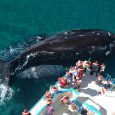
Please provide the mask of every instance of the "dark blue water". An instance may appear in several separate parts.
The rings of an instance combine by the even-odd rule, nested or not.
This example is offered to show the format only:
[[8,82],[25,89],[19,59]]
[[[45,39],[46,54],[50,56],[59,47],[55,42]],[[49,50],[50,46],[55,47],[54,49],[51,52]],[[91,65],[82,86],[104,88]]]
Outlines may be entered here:
[[[107,30],[115,33],[115,0],[0,0],[0,49],[1,47],[0,57],[1,59],[10,60],[12,59],[22,52],[24,49],[37,42],[37,39],[29,39],[34,35],[38,35],[42,34],[46,35],[55,33],[66,30],[85,28],[93,28]],[[47,88],[53,83],[57,80],[57,77],[63,75],[65,71],[68,67],[63,67],[58,65],[54,66],[41,66],[37,68],[40,74],[36,76],[30,71],[29,75],[25,73],[18,76],[12,81],[11,86],[13,90],[13,96],[11,96],[11,99],[7,100],[4,104],[0,105],[0,115],[20,115],[23,108],[28,107],[26,108],[30,109],[44,93]],[[106,58],[105,61],[108,67],[106,72],[110,74],[114,77],[115,75],[115,59],[114,54],[113,56]],[[34,76],[34,79],[31,79],[30,78]],[[24,79],[28,77],[29,79]],[[44,73],[45,70],[45,75]]]

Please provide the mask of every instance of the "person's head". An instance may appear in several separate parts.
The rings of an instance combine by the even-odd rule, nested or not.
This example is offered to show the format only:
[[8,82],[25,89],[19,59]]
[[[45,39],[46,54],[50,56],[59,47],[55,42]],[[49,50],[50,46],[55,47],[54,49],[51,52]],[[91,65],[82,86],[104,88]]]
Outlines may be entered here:
[[26,109],[25,108],[23,112],[26,113],[29,111]]
[[99,61],[96,60],[94,63],[99,64]]
[[52,98],[46,98],[46,104],[48,105],[52,103]]
[[87,110],[86,109],[82,109],[81,111],[81,115],[87,115]]
[[87,66],[90,66],[91,64],[92,63],[88,61],[86,62]]
[[71,106],[72,109],[75,110],[77,109],[77,106],[76,105],[72,103]]
[[79,61],[75,64],[78,66],[81,66],[82,65],[82,61],[81,60],[77,60]]
[[71,74],[67,71],[66,74],[67,75]]
[[100,65],[106,67],[106,65],[107,64],[103,63]]
[[69,99],[69,96],[64,97],[67,99]]
[[59,89],[55,86],[52,86],[51,90],[54,92],[58,90]]

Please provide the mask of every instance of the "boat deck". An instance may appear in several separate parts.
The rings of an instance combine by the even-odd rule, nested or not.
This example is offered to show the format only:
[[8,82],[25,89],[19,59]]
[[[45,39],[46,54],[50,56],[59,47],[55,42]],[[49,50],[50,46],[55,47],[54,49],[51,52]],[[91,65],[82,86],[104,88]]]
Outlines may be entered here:
[[94,76],[90,76],[88,71],[84,77],[83,77],[82,81],[80,94],[78,98],[79,101],[82,102],[85,100],[82,98],[88,98],[90,99],[98,105],[100,106],[100,110],[102,114],[103,115],[112,115],[113,112],[115,112],[114,106],[115,108],[115,103],[112,102],[115,102],[115,91],[110,92],[112,91],[105,92],[105,94],[101,95],[100,96],[98,92],[100,91],[101,87],[95,84],[96,78],[95,74]]
[[[96,79],[97,79],[95,75],[94,76],[90,76],[89,71],[87,71],[87,72],[83,78],[82,79],[81,90],[79,94],[79,97],[76,99],[78,100],[76,104],[79,106],[81,106],[83,102],[87,100],[88,99],[92,100],[93,102],[97,104],[102,114],[103,115],[113,115],[111,114],[115,112],[114,106],[115,108],[115,91],[109,91],[102,95],[99,95],[98,91],[99,92],[101,88],[101,87],[95,84]],[[59,100],[58,98],[54,104],[53,102],[54,112],[53,110],[53,115],[80,115],[77,113],[73,113],[69,111],[68,107],[63,104],[59,101]],[[39,104],[41,103],[39,103],[35,106],[36,107],[29,112],[33,114],[31,115],[45,115],[45,112],[44,114],[40,113],[42,114],[35,114],[33,113],[37,113],[37,108],[39,108]],[[42,111],[46,111],[45,109]],[[43,103],[42,104],[43,106]]]

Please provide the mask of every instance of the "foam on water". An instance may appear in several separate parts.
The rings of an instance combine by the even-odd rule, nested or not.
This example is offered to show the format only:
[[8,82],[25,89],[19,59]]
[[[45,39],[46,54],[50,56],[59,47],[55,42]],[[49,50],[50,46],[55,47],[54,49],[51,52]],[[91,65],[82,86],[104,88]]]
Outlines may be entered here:
[[4,84],[0,84],[0,105],[5,103],[7,100],[11,99],[12,96],[14,92],[12,88],[9,87]]
[[38,42],[40,42],[38,41],[42,39],[43,38],[39,36],[35,36],[35,37],[29,39],[22,42],[19,42],[15,43],[8,47],[3,50],[0,50],[0,59],[2,59],[7,61],[12,59],[19,55],[21,53],[28,47]]

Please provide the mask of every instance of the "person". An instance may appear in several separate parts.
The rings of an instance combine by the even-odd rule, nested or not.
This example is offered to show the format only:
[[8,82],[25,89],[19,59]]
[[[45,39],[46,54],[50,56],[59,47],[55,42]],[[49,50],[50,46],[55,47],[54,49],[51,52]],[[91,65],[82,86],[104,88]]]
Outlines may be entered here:
[[66,104],[66,105],[70,103],[70,97],[68,96],[63,96],[60,101],[65,104]]
[[71,84],[72,82],[72,77],[73,77],[71,72],[70,74],[67,70],[66,74],[66,78],[68,83]]
[[73,85],[74,89],[78,89],[79,92],[80,90],[80,88],[82,81],[81,79],[76,79],[75,83],[74,81],[74,87]]
[[71,112],[77,112],[78,108],[77,107],[74,103],[71,103],[68,108]]
[[62,78],[58,78],[59,83],[61,88],[65,88],[63,87],[67,86],[67,80],[65,78],[61,77]]
[[87,115],[88,111],[87,110],[83,108],[81,111],[81,115]]
[[87,115],[94,115],[89,111],[88,110]]
[[30,115],[32,114],[28,111],[26,110],[28,109],[24,109],[24,112],[23,110],[22,115]]
[[73,75],[72,76],[74,75],[77,76],[77,68],[78,67],[74,66],[70,68],[69,73]]
[[101,71],[104,75],[104,73],[106,67],[105,63],[102,63],[100,67],[100,73]]
[[90,74],[92,77],[95,72],[97,77],[98,74],[100,69],[100,65],[98,61],[94,61],[96,62],[91,63],[91,69]]
[[52,102],[52,98],[46,98],[45,100],[47,105],[50,105]]
[[76,62],[76,64],[77,68],[82,66],[83,62],[84,61],[78,60],[78,62]]
[[51,104],[48,104],[47,107],[47,111],[46,115],[53,115],[53,108]]
[[87,68],[90,68],[91,63],[88,61],[83,61],[83,64],[82,65],[85,70],[86,73]]
[[77,87],[78,91],[80,91],[80,87],[82,82],[82,80],[80,79],[76,81],[77,83]]
[[85,71],[86,70],[82,67],[79,67],[77,70],[78,73],[77,78],[77,79],[81,79],[82,78]]
[[52,98],[52,94],[48,91],[46,91],[45,96],[47,98]]
[[58,87],[54,86],[50,86],[50,93],[53,94],[57,92],[58,91]]
[[103,79],[103,72],[100,72],[96,81],[96,84],[100,85],[102,83]]
[[104,88],[109,89],[110,88],[112,83],[110,79],[108,79],[108,80],[104,82]]

